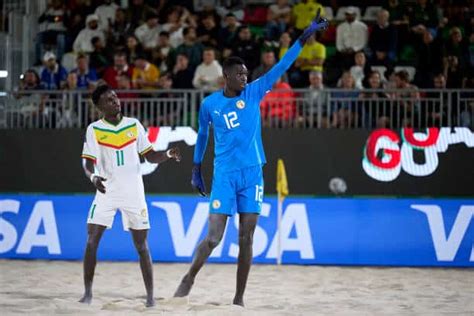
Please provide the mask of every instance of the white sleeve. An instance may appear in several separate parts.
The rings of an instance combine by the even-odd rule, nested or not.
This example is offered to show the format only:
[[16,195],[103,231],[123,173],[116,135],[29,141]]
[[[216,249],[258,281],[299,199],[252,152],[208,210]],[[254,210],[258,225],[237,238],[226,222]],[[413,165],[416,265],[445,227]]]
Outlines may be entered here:
[[87,129],[86,134],[85,140],[81,157],[85,159],[88,159],[93,161],[96,162],[99,156],[99,151],[98,144],[95,137],[94,133],[93,128],[90,124]]
[[192,83],[194,87],[199,89],[202,88],[202,85],[199,79],[199,78],[201,75],[201,66],[199,65],[196,70],[193,78]]
[[343,32],[344,34],[343,24],[342,24],[338,26],[336,30],[336,45],[337,51],[341,51],[344,49],[345,49],[343,41]]
[[138,120],[137,122],[138,134],[137,138],[137,142],[138,152],[142,155],[146,154],[148,152],[153,149],[153,148],[146,134],[145,128],[143,126]]
[[73,44],[73,51],[76,52],[80,52],[82,50],[83,32],[84,31],[81,31],[76,38]]

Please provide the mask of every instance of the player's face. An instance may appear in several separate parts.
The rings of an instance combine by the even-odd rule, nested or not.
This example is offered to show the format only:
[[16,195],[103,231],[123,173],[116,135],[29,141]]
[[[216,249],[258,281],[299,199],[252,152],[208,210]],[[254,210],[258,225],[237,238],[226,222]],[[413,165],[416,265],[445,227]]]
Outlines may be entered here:
[[99,105],[101,110],[104,114],[106,116],[114,116],[121,112],[121,108],[120,101],[117,96],[114,90],[109,90],[100,97]]
[[231,90],[240,92],[244,89],[247,83],[248,71],[246,66],[242,64],[243,65],[235,65],[230,69],[228,74],[226,78],[226,84]]

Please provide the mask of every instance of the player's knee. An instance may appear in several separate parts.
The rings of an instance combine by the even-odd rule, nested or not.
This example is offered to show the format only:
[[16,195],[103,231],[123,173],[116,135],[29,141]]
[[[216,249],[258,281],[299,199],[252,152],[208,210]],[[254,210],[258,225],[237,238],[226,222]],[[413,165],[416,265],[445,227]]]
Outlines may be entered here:
[[86,245],[89,250],[97,250],[98,246],[99,240],[98,238],[90,237],[87,239],[87,243]]
[[138,253],[140,254],[147,253],[148,251],[148,245],[146,241],[143,242],[135,243],[135,247]]
[[247,234],[243,233],[244,234],[239,234],[239,245],[246,246],[251,246],[253,242],[253,236],[251,234]]
[[206,240],[207,243],[210,249],[213,249],[218,246],[221,240],[221,238],[214,236],[208,236]]

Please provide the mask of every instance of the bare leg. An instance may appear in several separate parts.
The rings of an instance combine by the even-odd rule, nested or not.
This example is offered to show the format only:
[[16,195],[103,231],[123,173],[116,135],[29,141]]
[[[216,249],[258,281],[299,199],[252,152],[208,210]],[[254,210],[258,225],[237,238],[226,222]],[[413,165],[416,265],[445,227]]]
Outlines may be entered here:
[[253,256],[253,237],[258,218],[258,214],[246,213],[240,213],[239,238],[239,251],[237,275],[236,293],[234,297],[233,304],[237,305],[244,306],[243,297]]
[[197,274],[214,249],[221,241],[227,222],[227,215],[219,214],[209,214],[209,224],[208,233],[206,237],[199,245],[188,273],[184,276],[179,286],[174,295],[176,297],[183,297],[188,295],[191,289]]
[[90,304],[92,300],[92,286],[95,269],[97,260],[96,259],[97,249],[101,238],[106,228],[107,227],[99,225],[93,224],[88,224],[88,236],[83,265],[84,281],[85,291],[83,296],[78,302]]
[[153,295],[153,274],[152,263],[147,241],[147,236],[148,230],[136,230],[130,229],[133,239],[135,247],[139,255],[140,259],[140,266],[147,294],[146,305],[147,307],[151,307],[155,305],[155,301]]

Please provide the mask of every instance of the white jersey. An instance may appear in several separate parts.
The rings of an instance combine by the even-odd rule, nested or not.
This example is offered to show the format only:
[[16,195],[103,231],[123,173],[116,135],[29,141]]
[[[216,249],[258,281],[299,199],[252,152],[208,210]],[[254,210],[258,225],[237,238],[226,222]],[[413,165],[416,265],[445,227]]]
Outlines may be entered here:
[[137,208],[146,207],[144,188],[140,166],[140,161],[139,154],[142,155],[153,149],[146,135],[145,130],[141,123],[136,118],[122,117],[121,121],[116,126],[102,119],[94,122],[88,126],[83,150],[82,157],[94,161],[96,174],[106,179],[104,185],[107,193],[103,194],[97,191],[95,201],[99,204]]

